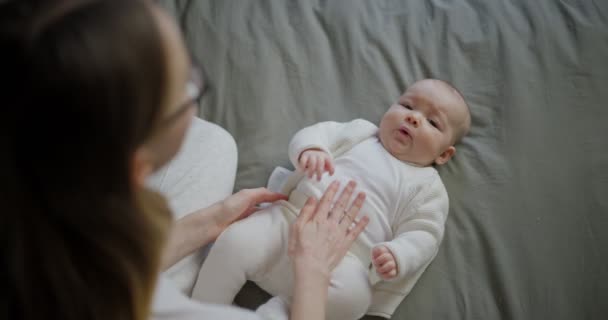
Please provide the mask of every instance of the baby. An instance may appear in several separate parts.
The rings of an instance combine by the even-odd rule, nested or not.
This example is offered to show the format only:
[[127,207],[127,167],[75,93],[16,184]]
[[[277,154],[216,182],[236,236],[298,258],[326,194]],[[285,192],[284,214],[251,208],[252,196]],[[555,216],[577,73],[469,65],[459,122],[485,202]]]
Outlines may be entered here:
[[370,222],[348,254],[333,272],[328,293],[327,319],[359,319],[364,313],[389,318],[435,256],[443,236],[448,210],[448,195],[434,165],[442,165],[449,161],[456,152],[455,144],[468,132],[471,120],[468,107],[461,94],[449,84],[441,80],[427,79],[413,84],[384,115],[378,127],[367,121],[359,119],[347,123],[323,122],[303,129],[294,136],[289,147],[290,159],[300,174],[292,176],[283,191],[289,193],[289,201],[281,201],[231,226],[218,238],[203,265],[193,291],[193,298],[207,302],[230,304],[247,279],[252,280],[275,297],[259,308],[259,312],[277,319],[288,319],[288,311],[293,280],[287,251],[288,227],[308,197],[319,198],[332,181],[345,182],[351,180],[358,181],[357,190],[366,193],[366,201],[361,211],[370,217]]

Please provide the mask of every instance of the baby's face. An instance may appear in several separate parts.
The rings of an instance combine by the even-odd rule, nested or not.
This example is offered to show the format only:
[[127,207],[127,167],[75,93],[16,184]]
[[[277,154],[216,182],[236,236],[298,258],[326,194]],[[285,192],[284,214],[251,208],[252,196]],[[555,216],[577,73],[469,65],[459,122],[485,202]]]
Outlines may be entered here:
[[436,80],[426,79],[415,83],[390,107],[381,120],[379,132],[379,137],[384,147],[397,159],[423,166],[434,164],[442,164],[448,161],[455,152],[454,144],[459,135],[466,130],[468,118],[468,110],[465,103],[459,94],[445,84]]

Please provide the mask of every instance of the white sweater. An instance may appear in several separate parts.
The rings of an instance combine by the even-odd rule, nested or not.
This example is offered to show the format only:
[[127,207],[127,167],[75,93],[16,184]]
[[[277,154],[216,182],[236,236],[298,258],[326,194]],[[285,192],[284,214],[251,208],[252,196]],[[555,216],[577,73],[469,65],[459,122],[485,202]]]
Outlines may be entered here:
[[365,248],[356,254],[366,266],[371,260],[371,248],[380,245],[386,245],[397,260],[398,276],[389,281],[381,281],[372,269],[370,273],[374,292],[371,306],[367,314],[390,318],[402,300],[409,292],[436,254],[444,232],[444,227],[448,212],[448,196],[440,177],[433,167],[422,167],[403,162],[393,157],[382,145],[377,136],[378,128],[369,121],[358,119],[347,123],[323,122],[300,130],[293,138],[289,147],[289,157],[296,168],[299,156],[305,149],[316,148],[324,150],[334,158],[335,172],[333,176],[325,174],[321,180],[305,179],[301,173],[293,175],[288,181],[282,191],[288,194],[294,190],[307,196],[320,197],[331,182],[338,179],[344,187],[349,180],[357,181],[357,191],[364,191],[368,197],[361,211],[371,219],[365,231],[359,237],[354,247]]

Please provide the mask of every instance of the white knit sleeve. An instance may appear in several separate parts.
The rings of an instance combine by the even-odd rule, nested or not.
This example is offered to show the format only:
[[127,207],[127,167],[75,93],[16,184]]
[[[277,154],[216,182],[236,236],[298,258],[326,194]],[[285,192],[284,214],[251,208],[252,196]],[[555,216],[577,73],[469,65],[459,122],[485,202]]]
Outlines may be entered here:
[[439,176],[434,174],[433,180],[414,196],[411,205],[407,206],[407,212],[402,212],[393,227],[394,239],[377,245],[386,245],[397,260],[398,275],[390,281],[397,281],[413,275],[428,265],[435,256],[442,240],[449,207],[449,201],[447,192]]
[[311,126],[303,128],[295,134],[290,143],[288,151],[289,158],[296,169],[298,167],[299,157],[303,151],[314,148],[322,150],[329,154],[329,151],[331,136],[336,134],[344,124],[336,122],[329,121],[327,122],[321,122]]
[[333,157],[336,153],[341,151],[342,147],[348,147],[352,146],[353,141],[357,141],[374,133],[377,129],[373,124],[365,120],[360,119],[356,119],[352,121],[344,123],[330,121],[326,122],[321,122],[311,126],[302,129],[295,134],[290,143],[288,152],[290,160],[296,169],[298,166],[299,158],[302,152],[308,149],[319,149],[325,151]]

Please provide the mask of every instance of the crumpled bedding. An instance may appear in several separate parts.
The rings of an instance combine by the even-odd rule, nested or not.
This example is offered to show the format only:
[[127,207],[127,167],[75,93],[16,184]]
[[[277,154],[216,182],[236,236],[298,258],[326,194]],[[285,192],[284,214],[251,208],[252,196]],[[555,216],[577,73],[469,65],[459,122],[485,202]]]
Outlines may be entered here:
[[[608,1],[593,0],[549,0],[529,1],[439,0],[425,1],[403,0],[306,0],[272,1],[257,0],[191,1],[168,0],[160,1],[178,20],[194,57],[204,65],[209,90],[202,102],[201,116],[226,128],[236,139],[240,158],[235,189],[263,186],[274,166],[289,166],[286,149],[291,136],[301,128],[320,121],[346,121],[361,117],[375,122],[407,86],[419,79],[430,77],[447,80],[461,90],[471,107],[474,127],[458,148],[456,157],[439,170],[450,195],[450,211],[444,240],[438,255],[392,319],[605,319],[608,315],[608,123]],[[240,302],[248,306],[264,299],[264,295],[250,286],[238,297]]]

